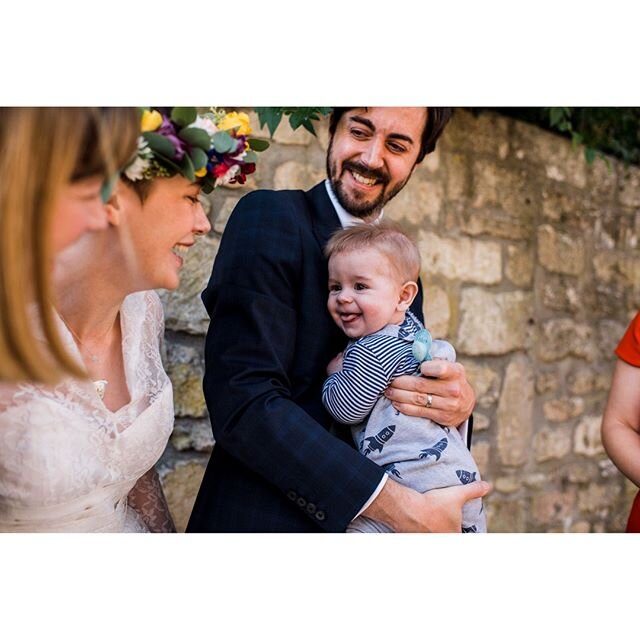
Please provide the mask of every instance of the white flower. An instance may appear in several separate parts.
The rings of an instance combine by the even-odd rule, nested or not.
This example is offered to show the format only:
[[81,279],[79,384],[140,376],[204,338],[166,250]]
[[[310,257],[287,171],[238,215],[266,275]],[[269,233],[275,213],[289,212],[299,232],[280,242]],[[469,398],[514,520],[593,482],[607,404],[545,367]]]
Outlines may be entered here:
[[212,136],[219,131],[212,119],[198,115],[194,123],[188,125],[188,128],[193,127],[199,128],[204,130],[211,136]]
[[150,166],[153,153],[142,136],[138,137],[138,146],[135,158],[124,170],[124,174],[129,180],[134,181],[141,180],[144,175],[144,171]]
[[231,180],[237,176],[240,171],[240,166],[234,164],[225,174],[225,175],[217,179],[215,185],[218,186],[223,186],[230,183]]

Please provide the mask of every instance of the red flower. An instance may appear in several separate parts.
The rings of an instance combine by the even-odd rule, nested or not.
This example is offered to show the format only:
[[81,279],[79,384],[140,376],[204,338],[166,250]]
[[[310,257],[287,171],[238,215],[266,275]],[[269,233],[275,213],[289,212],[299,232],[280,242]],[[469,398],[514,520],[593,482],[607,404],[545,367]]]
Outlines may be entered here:
[[214,167],[213,172],[213,173],[216,178],[220,178],[224,176],[227,172],[229,168],[225,163],[219,163]]

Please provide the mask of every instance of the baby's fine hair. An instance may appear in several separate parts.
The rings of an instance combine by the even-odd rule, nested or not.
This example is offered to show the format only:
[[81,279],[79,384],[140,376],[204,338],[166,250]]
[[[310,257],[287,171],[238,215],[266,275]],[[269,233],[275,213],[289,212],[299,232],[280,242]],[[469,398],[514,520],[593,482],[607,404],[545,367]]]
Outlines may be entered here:
[[325,248],[325,255],[328,259],[337,254],[356,252],[364,249],[375,248],[386,256],[403,281],[417,281],[420,271],[421,261],[419,252],[414,242],[398,224],[386,221],[375,224],[361,223],[335,232],[331,237]]

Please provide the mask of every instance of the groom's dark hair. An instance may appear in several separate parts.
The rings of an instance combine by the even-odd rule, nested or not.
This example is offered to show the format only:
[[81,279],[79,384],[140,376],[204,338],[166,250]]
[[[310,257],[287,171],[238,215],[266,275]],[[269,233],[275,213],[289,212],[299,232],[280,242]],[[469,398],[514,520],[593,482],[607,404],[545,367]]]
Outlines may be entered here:
[[[427,122],[421,138],[421,147],[416,162],[420,163],[428,153],[433,152],[436,147],[436,143],[453,114],[453,108],[449,107],[425,107],[427,110]],[[330,135],[332,138],[340,120],[345,113],[357,107],[334,107],[330,117],[329,128]]]

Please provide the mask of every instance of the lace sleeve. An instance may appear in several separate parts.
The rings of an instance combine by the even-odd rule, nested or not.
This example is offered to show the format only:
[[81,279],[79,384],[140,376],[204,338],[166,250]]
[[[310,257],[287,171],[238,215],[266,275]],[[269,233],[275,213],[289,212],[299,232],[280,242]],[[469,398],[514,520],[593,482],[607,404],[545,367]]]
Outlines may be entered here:
[[155,335],[157,335],[160,340],[164,337],[165,323],[163,306],[159,296],[156,291],[144,291],[144,298],[146,314]]
[[149,471],[139,478],[135,485],[128,495],[128,503],[143,519],[150,532],[164,533],[176,531],[156,469],[152,467]]

